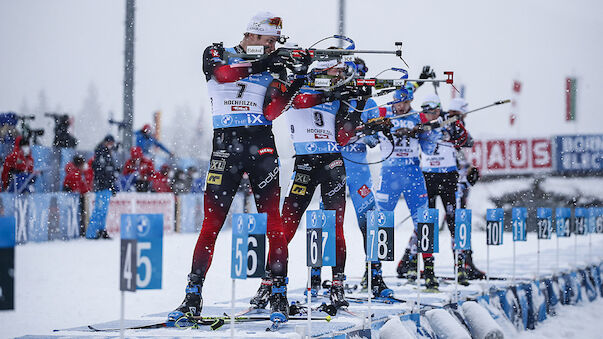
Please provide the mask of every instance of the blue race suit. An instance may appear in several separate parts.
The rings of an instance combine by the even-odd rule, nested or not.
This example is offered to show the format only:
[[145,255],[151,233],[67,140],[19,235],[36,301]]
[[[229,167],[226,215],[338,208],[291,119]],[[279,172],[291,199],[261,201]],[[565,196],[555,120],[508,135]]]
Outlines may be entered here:
[[135,131],[135,142],[136,146],[141,147],[142,151],[143,151],[144,155],[149,156],[152,148],[154,146],[158,147],[165,152],[169,154],[171,153],[163,144],[153,137],[149,135],[144,134],[141,130]]
[[[367,151],[367,144],[362,140],[343,146],[341,152],[344,161],[347,177],[347,184],[354,207],[359,227],[364,237],[364,244],[366,244],[367,212],[371,210],[375,210],[376,205],[372,182],[371,175],[366,155]],[[349,111],[359,110],[363,112],[359,114],[359,120],[365,124],[368,120],[368,112],[364,110],[365,102],[361,102],[351,101]],[[373,148],[376,145],[372,144]]]
[[[428,198],[423,174],[419,165],[419,156],[421,149],[426,155],[434,152],[437,141],[441,138],[441,134],[435,131],[425,131],[418,133],[417,137],[404,136],[400,137],[393,135],[393,144],[384,136],[380,134],[380,145],[383,158],[390,156],[383,163],[380,176],[381,180],[377,188],[376,199],[379,210],[393,211],[402,193],[410,211],[414,226],[414,231],[409,241],[410,255],[417,255],[417,235],[418,209],[428,208]],[[395,117],[391,105],[378,108],[373,100],[369,98],[365,109],[371,109],[368,113],[368,119],[380,117]],[[419,114],[417,113],[403,118],[391,120],[393,125],[391,133],[400,128],[412,128],[421,123]]]

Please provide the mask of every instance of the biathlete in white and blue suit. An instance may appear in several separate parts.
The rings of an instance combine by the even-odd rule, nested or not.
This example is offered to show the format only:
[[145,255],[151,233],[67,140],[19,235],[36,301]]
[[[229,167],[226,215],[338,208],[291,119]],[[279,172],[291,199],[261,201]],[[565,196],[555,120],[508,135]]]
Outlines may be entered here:
[[[411,108],[415,85],[409,85],[394,92],[394,103],[379,108],[371,98],[367,101],[365,109],[370,109],[368,117],[370,119],[381,117],[390,119],[393,126],[391,130],[391,139],[379,132],[381,152],[384,159],[380,174],[380,181],[377,187],[376,198],[378,209],[385,211],[393,211],[402,193],[412,216],[414,231],[407,247],[405,255],[408,259],[403,258],[398,265],[399,276],[414,279],[417,275],[416,269],[417,251],[417,231],[418,209],[428,208],[428,196],[419,158],[421,150],[426,154],[432,154],[441,135],[436,131],[422,131],[420,115]],[[425,283],[427,288],[437,288],[438,284],[433,272],[434,263],[432,254],[422,253],[425,266]],[[366,139],[376,139],[375,135]],[[395,118],[403,114],[405,117]]]
[[[376,209],[376,204],[370,170],[367,160],[367,146],[371,147],[375,147],[379,139],[364,137],[341,148],[341,153],[344,161],[347,177],[347,183],[350,196],[354,206],[358,224],[363,236],[363,243],[366,244],[367,228],[367,212]],[[381,263],[378,261],[371,263],[372,276],[371,287],[374,295],[386,297],[393,295],[393,291],[387,287],[382,278]],[[360,126],[366,123],[369,119],[368,111],[365,110],[366,100],[353,100],[349,102],[350,106],[348,110],[348,121],[352,122],[353,126]],[[363,77],[366,73],[368,69],[362,59],[357,58],[355,62],[358,74]],[[368,288],[367,275],[366,269],[361,284],[363,288]]]

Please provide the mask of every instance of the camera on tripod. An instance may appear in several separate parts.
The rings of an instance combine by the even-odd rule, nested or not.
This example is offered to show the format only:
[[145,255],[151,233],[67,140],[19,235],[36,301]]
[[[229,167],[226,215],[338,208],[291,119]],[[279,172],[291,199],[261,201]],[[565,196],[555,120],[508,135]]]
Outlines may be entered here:
[[17,115],[17,119],[21,122],[21,131],[23,138],[29,142],[31,140],[31,144],[37,145],[39,144],[38,139],[39,137],[43,136],[45,132],[44,129],[34,129],[30,127],[28,121],[32,121],[36,119],[34,115]]
[[70,134],[68,129],[70,125],[70,116],[66,114],[50,113],[45,113],[45,117],[53,118],[55,123],[54,132],[55,134],[53,142],[53,146],[57,148],[75,148],[78,142],[76,138]]

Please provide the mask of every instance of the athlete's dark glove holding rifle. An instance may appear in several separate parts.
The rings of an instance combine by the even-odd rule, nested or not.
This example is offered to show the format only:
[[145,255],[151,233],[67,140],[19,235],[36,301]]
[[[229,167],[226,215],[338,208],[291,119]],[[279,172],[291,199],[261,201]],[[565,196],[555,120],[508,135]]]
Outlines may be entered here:
[[300,56],[298,57],[287,56],[281,57],[285,64],[287,68],[291,70],[295,75],[307,75],[309,67],[312,62],[312,58],[308,52],[303,50],[298,52]]
[[348,100],[360,97],[366,92],[360,88],[355,86],[350,86],[345,85],[336,87],[330,91],[324,93],[324,102],[330,102],[338,100]]
[[393,134],[398,137],[409,137],[416,138],[419,133],[423,132],[423,125],[417,125],[412,128],[400,128],[396,130],[395,130]]
[[260,73],[269,70],[274,73],[278,73],[284,70],[286,62],[283,58],[278,48],[269,54],[263,56],[255,61],[251,62],[252,73]]
[[371,119],[364,124],[358,127],[358,130],[364,135],[372,135],[378,133],[378,132],[389,133],[393,125],[389,118],[379,117]]

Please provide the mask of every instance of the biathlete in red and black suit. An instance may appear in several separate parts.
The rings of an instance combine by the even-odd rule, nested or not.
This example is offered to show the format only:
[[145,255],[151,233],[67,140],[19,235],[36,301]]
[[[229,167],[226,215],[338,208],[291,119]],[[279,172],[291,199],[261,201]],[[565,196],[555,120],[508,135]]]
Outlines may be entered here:
[[[348,113],[347,106],[340,105],[340,100],[346,95],[342,90],[337,88],[330,92],[319,92],[303,86],[300,93],[296,97],[286,115],[290,124],[291,137],[294,145],[295,153],[294,171],[282,211],[287,241],[290,242],[295,234],[301,219],[311,201],[316,188],[320,185],[322,202],[325,210],[336,210],[336,265],[332,269],[332,283],[330,294],[332,305],[338,308],[349,304],[345,299],[343,286],[346,257],[346,247],[343,230],[343,225],[346,199],[345,194],[346,174],[340,147],[346,144],[355,133],[354,127],[347,118]],[[314,73],[321,70],[324,76],[332,78],[332,81],[340,80],[342,70],[337,66],[343,66],[334,61],[319,61]],[[265,294],[265,282],[263,282],[251,303],[260,302]],[[318,269],[318,282],[320,277]]]
[[[223,225],[244,172],[248,173],[258,212],[267,214],[267,235],[269,242],[269,266],[274,279],[271,301],[273,311],[285,312],[287,304],[286,296],[279,294],[279,290],[286,290],[286,282],[288,251],[282,220],[279,212],[280,192],[278,155],[272,131],[272,119],[279,115],[303,83],[302,79],[296,80],[287,88],[285,84],[286,75],[285,62],[275,51],[275,44],[280,36],[282,24],[281,19],[266,11],[253,17],[240,44],[233,48],[223,48],[218,45],[207,47],[203,57],[203,67],[211,100],[214,132],[212,152],[204,197],[204,218],[201,231],[195,248],[184,301],[176,310],[170,313],[169,319],[177,319],[188,312],[199,316],[202,306],[201,291],[206,274],[211,264],[216,238]],[[247,62],[231,54],[245,53],[248,46],[262,46],[265,55],[256,61]]]

